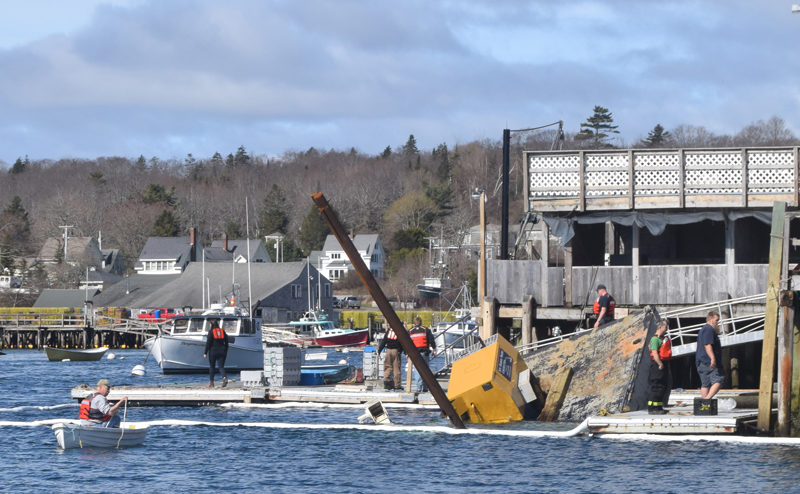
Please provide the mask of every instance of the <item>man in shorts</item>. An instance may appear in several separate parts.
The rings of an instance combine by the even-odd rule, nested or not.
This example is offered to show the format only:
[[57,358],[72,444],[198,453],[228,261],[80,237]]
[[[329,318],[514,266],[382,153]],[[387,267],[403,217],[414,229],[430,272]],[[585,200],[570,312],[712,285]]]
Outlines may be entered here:
[[719,332],[719,313],[712,311],[707,314],[706,323],[700,330],[698,336],[695,362],[701,383],[701,398],[706,399],[713,398],[721,388],[725,380],[725,373],[722,365],[721,344],[718,336]]

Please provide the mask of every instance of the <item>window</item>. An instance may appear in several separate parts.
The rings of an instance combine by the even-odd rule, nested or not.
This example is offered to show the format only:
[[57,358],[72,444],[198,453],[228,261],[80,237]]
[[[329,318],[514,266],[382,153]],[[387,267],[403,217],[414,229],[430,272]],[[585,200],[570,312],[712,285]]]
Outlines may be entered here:
[[331,292],[331,285],[329,284],[325,284],[324,287],[324,296],[327,297],[331,297],[332,293]]
[[341,259],[341,253],[331,253],[330,256],[331,259]]
[[291,287],[292,298],[301,298],[302,296],[302,286],[298,284],[292,284]]

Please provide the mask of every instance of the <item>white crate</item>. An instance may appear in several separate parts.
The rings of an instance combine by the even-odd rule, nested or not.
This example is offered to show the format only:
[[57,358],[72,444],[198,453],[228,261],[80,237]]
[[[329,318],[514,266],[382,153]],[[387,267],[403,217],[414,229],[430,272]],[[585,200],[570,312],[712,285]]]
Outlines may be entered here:
[[243,386],[262,386],[265,384],[264,375],[264,371],[252,371],[244,370],[240,372],[240,380]]
[[264,378],[268,385],[275,388],[290,385],[297,385],[300,380],[301,354],[300,348],[294,347],[275,347],[265,346],[264,351]]

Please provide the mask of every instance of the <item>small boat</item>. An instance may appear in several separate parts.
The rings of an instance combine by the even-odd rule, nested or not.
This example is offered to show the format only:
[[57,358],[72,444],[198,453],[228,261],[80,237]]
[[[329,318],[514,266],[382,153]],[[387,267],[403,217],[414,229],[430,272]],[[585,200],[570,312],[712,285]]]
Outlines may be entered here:
[[119,428],[110,428],[99,426],[88,426],[65,422],[54,424],[52,428],[55,434],[59,448],[66,449],[94,447],[99,448],[112,448],[138,446],[142,444],[146,436],[148,429],[148,425],[137,425],[133,423],[123,422]]
[[203,357],[207,333],[210,328],[210,320],[218,320],[229,337],[229,346],[225,364],[226,371],[257,370],[263,369],[263,350],[260,331],[261,319],[249,317],[246,310],[235,307],[216,306],[200,315],[182,315],[174,317],[167,323],[162,333],[145,341],[143,346],[151,351],[163,373],[208,373],[208,360]]
[[62,361],[66,360],[73,361],[97,361],[101,359],[104,354],[108,351],[109,347],[103,347],[91,349],[64,349],[44,346],[44,349],[48,359],[51,361]]
[[288,330],[282,330],[275,328],[268,328],[265,332],[266,337],[277,342],[288,343],[303,346],[334,347],[361,346],[366,345],[369,335],[368,328],[356,330],[345,328],[337,328],[333,322],[324,311],[308,311],[299,320],[288,322]]
[[335,384],[350,377],[355,369],[351,366],[346,364],[322,364],[320,365],[303,365],[301,368],[301,377],[299,383],[300,386],[309,385],[316,385]]

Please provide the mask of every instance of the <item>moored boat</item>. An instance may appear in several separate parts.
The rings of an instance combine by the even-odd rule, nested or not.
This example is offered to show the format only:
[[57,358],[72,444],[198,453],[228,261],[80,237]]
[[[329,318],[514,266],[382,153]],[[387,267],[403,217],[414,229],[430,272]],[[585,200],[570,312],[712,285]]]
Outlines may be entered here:
[[63,449],[84,448],[90,447],[105,448],[128,447],[141,445],[144,441],[149,426],[123,422],[119,428],[96,426],[89,426],[64,422],[52,425],[59,447]]
[[53,361],[62,361],[66,360],[73,361],[97,361],[101,359],[104,354],[108,351],[109,347],[104,347],[89,349],[64,349],[45,346],[44,349],[48,360]]
[[263,369],[263,351],[260,332],[261,320],[257,318],[251,318],[241,308],[217,306],[199,315],[188,315],[176,316],[167,324],[159,335],[145,341],[144,346],[152,353],[163,373],[199,373],[208,372],[208,360],[203,357],[206,341],[206,336],[209,329],[211,320],[217,320],[229,337],[229,346],[225,364],[226,371],[257,370]]
[[267,337],[273,334],[275,342],[288,343],[303,346],[336,347],[361,346],[366,345],[369,335],[369,330],[365,328],[356,330],[345,328],[338,328],[324,311],[309,311],[296,321],[288,322],[288,329],[269,328],[264,332]]

